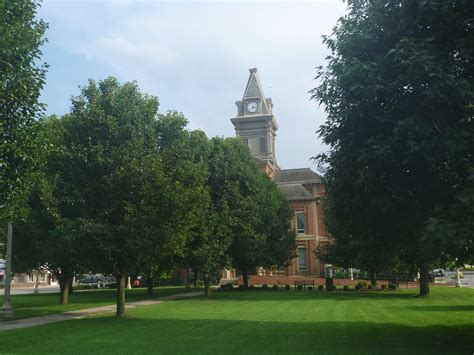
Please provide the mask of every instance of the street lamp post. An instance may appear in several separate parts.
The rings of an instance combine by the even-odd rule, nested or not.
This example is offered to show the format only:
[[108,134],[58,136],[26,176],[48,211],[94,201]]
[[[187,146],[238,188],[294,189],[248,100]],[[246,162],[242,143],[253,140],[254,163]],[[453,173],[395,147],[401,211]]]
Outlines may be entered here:
[[0,312],[3,318],[13,318],[13,309],[11,303],[11,296],[10,298],[11,290],[11,268],[12,246],[12,223],[10,222],[8,223],[7,244],[6,258],[5,279],[4,299],[3,306]]

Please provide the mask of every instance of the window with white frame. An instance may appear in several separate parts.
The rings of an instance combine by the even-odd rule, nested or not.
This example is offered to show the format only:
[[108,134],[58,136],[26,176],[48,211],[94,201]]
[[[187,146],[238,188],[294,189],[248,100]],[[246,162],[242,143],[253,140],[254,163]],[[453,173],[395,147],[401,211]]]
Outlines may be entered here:
[[306,248],[298,248],[298,258],[297,256],[298,262],[298,271],[306,271],[307,265]]
[[305,216],[304,212],[296,212],[296,229],[297,233],[305,233]]

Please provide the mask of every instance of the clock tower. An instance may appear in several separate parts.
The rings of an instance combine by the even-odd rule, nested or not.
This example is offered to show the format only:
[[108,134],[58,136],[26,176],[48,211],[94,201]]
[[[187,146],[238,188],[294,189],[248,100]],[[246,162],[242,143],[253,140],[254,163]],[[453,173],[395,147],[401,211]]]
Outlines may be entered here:
[[237,116],[231,119],[235,128],[236,136],[240,138],[244,144],[248,145],[252,154],[256,159],[262,168],[269,176],[273,177],[278,169],[275,157],[275,143],[276,131],[278,127],[275,117],[272,112],[273,104],[271,98],[265,98],[259,79],[257,68],[249,69],[250,74],[243,96],[242,100],[236,102],[237,108]]

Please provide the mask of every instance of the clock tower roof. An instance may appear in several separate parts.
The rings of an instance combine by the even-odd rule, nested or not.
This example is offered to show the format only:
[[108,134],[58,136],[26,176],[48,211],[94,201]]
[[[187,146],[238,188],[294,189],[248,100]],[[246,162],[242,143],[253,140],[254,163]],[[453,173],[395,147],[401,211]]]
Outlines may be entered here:
[[251,68],[253,69],[249,69],[250,75],[244,92],[243,99],[250,98],[257,98],[264,97],[262,88],[259,80],[257,68]]
[[272,102],[270,98],[266,99],[259,79],[257,67],[249,69],[250,74],[244,92],[243,97],[241,102],[249,102],[252,100],[256,100],[262,103],[261,114],[271,114],[272,108]]
[[271,98],[265,98],[256,68],[249,69],[250,74],[243,95],[242,100],[236,101],[237,111],[237,115],[231,121],[235,127],[236,135],[249,147],[252,154],[266,171],[272,176],[278,167],[275,158],[275,138],[278,127],[275,116],[272,114],[273,104]]

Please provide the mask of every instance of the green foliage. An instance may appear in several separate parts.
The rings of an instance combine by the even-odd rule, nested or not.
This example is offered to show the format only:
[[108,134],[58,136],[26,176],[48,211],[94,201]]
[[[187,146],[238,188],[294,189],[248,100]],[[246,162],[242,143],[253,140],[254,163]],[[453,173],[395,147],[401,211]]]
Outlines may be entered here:
[[65,148],[69,156],[70,168],[66,174],[75,176],[68,191],[74,191],[71,201],[75,218],[89,221],[91,234],[96,237],[94,255],[97,255],[95,268],[110,273],[122,273],[131,272],[139,268],[143,250],[151,251],[156,228],[160,227],[157,203],[168,184],[162,184],[163,172],[161,161],[157,155],[158,141],[155,132],[158,102],[156,98],[141,94],[135,82],[121,85],[112,77],[98,83],[91,80],[88,85],[82,88],[79,96],[73,98],[71,114],[65,116],[62,120],[65,131]]
[[210,177],[209,186],[213,195],[213,201],[219,201],[220,221],[225,224],[231,241],[227,252],[234,267],[242,271],[244,276],[249,269],[259,266],[275,267],[285,265],[290,259],[295,249],[295,235],[289,231],[289,223],[291,215],[291,210],[286,199],[276,185],[261,171],[248,149],[236,139],[230,138],[225,139],[215,138],[210,142],[213,146],[210,161]]
[[39,5],[37,1],[25,0],[12,1],[6,0],[0,0],[0,202],[0,223],[20,219],[24,214],[24,204],[27,199],[30,188],[35,178],[37,167],[41,165],[43,151],[47,149],[45,145],[37,136],[37,120],[40,116],[44,107],[39,101],[40,92],[45,82],[45,77],[47,68],[47,64],[40,64],[42,52],[40,48],[46,40],[43,36],[47,26],[42,20],[37,20],[36,16]]
[[329,230],[337,238],[339,246],[329,251],[328,257],[338,260],[341,265],[360,267],[371,271],[392,267],[401,260],[427,274],[430,264],[457,259],[460,263],[473,258],[473,190],[472,167],[474,163],[474,133],[473,106],[474,88],[472,59],[474,39],[472,24],[474,5],[472,1],[361,1],[348,1],[348,14],[340,20],[331,37],[325,37],[324,41],[331,51],[327,66],[319,70],[320,85],[312,91],[314,98],[324,105],[329,118],[318,132],[330,149],[329,153],[319,156],[319,161],[327,167],[325,178],[327,193],[325,212]]
[[49,148],[44,157],[45,162],[38,171],[39,175],[34,184],[27,203],[28,211],[23,221],[16,224],[15,247],[13,251],[13,265],[16,272],[27,271],[32,269],[45,268],[52,272],[59,281],[62,290],[73,274],[90,269],[90,251],[91,240],[86,232],[90,224],[87,220],[81,218],[74,213],[75,208],[74,203],[74,176],[70,175],[71,164],[70,156],[65,149],[64,130],[60,120],[53,116],[39,120],[38,136],[49,143]]

